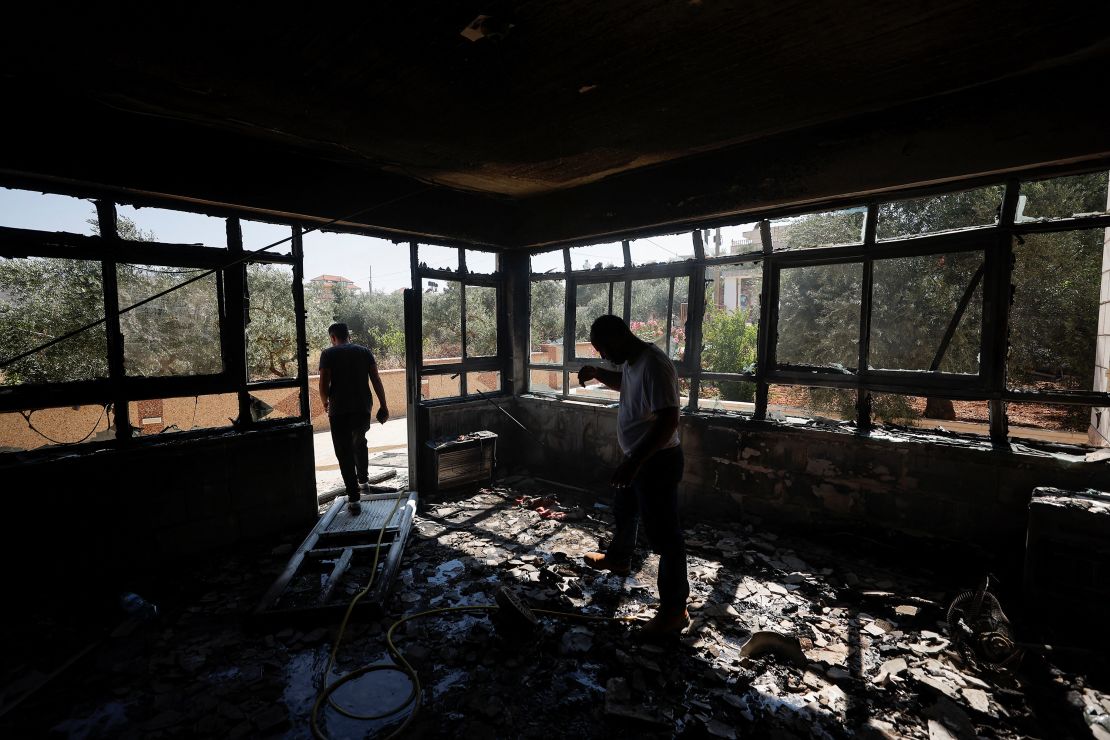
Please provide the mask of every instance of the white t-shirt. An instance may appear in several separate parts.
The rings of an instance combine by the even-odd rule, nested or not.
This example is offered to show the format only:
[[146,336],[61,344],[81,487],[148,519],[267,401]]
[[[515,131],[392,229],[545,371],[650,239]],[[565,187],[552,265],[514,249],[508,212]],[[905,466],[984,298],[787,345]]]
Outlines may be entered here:
[[[658,410],[680,407],[676,370],[671,361],[661,349],[653,344],[648,344],[636,359],[623,365],[618,415],[618,442],[625,455],[629,455],[649,431],[656,419]],[[677,428],[663,448],[670,448],[681,444]]]

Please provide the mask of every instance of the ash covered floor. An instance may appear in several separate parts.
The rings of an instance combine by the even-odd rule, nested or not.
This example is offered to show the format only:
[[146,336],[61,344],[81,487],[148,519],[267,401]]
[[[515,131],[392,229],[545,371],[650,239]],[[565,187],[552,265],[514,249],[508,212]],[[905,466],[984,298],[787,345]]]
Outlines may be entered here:
[[[457,613],[411,621],[397,631],[397,644],[420,674],[425,700],[408,736],[480,738],[581,737],[1036,737],[1110,737],[1110,700],[1083,675],[1059,670],[1031,655],[1014,674],[993,672],[970,663],[947,641],[943,610],[955,587],[927,570],[886,567],[879,543],[833,548],[757,526],[698,523],[688,527],[692,627],[680,638],[664,644],[641,644],[628,623],[543,618],[541,635],[522,644],[502,637],[483,613]],[[337,627],[279,627],[266,633],[244,629],[243,621],[300,539],[293,537],[175,576],[173,591],[160,581],[161,617],[101,643],[72,668],[0,721],[5,736],[134,737],[310,737],[309,716]],[[440,607],[492,603],[496,587],[507,584],[532,607],[609,616],[650,616],[654,610],[655,556],[644,558],[625,579],[591,570],[580,558],[605,538],[611,517],[595,498],[527,479],[438,502],[419,514],[386,615],[352,624],[339,654],[341,670],[389,660],[383,635],[397,617]],[[398,673],[382,671],[336,692],[336,699],[367,714],[396,704],[408,694],[408,682]],[[356,722],[329,711],[324,727],[332,737],[365,737],[396,722]],[[16,649],[14,678],[51,668]],[[750,657],[742,653],[750,639],[769,651]],[[794,641],[751,636],[763,630],[793,637]],[[4,703],[18,695],[10,679]]]

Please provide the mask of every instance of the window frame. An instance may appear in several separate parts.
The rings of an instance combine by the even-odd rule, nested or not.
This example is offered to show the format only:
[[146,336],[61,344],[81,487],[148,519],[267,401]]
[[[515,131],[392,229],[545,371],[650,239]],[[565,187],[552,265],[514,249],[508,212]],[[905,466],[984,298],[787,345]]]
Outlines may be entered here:
[[[60,445],[67,450],[138,446],[158,442],[153,438],[136,435],[129,418],[130,405],[139,401],[235,393],[238,398],[238,416],[233,428],[196,429],[172,435],[175,441],[307,422],[310,414],[304,313],[302,227],[296,220],[265,215],[266,222],[289,227],[291,248],[288,254],[243,249],[239,218],[259,220],[258,214],[165,199],[138,197],[117,191],[52,186],[45,191],[90,200],[95,208],[100,234],[88,235],[0,226],[0,257],[29,257],[78,259],[101,265],[108,376],[91,380],[6,386],[0,389],[0,412],[34,410],[75,405],[110,405],[117,430],[113,440]],[[219,346],[223,369],[218,373],[172,376],[139,376],[126,373],[120,324],[121,306],[116,269],[118,264],[137,264],[157,267],[210,269],[215,277]],[[251,382],[247,373],[245,350],[248,301],[245,270],[247,262],[291,265],[298,351],[296,376]],[[228,239],[224,247],[154,241],[130,241],[119,238],[116,218],[117,206],[122,204],[194,213],[223,219]],[[299,414],[285,418],[254,421],[249,417],[251,391],[298,387],[300,394]],[[44,192],[42,184],[18,181],[3,183],[7,187]],[[44,455],[56,454],[58,445],[41,448]],[[38,454],[40,450],[12,454]]]
[[[566,273],[552,276],[529,274],[529,287],[541,279],[566,279],[564,343],[574,344],[577,285],[626,280],[626,304],[631,300],[630,280],[642,277],[691,276],[685,362],[675,365],[680,378],[690,381],[688,412],[700,411],[700,381],[745,381],[757,384],[753,420],[766,421],[769,384],[856,389],[857,397],[856,432],[867,435],[872,427],[871,393],[885,393],[987,402],[990,410],[990,440],[995,447],[1009,448],[1006,402],[1033,402],[1110,407],[1110,392],[1018,390],[1007,388],[1005,360],[1008,348],[1014,237],[1024,234],[1110,228],[1110,213],[1014,223],[1021,185],[1026,182],[1108,171],[1110,159],[1105,158],[1077,166],[1057,166],[1031,169],[1001,177],[978,177],[936,186],[897,189],[867,198],[842,198],[806,205],[704,220],[689,225],[695,244],[694,259],[633,267],[627,250],[630,239],[677,233],[674,226],[630,234],[624,239],[625,265],[621,268],[583,271],[570,269],[569,248],[614,241],[612,236],[592,242],[569,242],[562,246]],[[979,372],[973,375],[912,370],[873,369],[868,367],[875,261],[947,253],[981,252],[985,261],[979,287],[981,295]],[[836,369],[777,365],[774,358],[779,327],[779,282],[783,268],[854,262],[863,266],[858,355],[855,372],[846,374]],[[763,272],[755,372],[734,374],[701,370],[702,329],[705,315],[704,294],[694,286],[705,284],[706,270],[722,264],[761,263]],[[956,193],[988,186],[1003,186],[1003,196],[997,223],[879,240],[876,231],[879,207],[887,203]],[[857,244],[774,250],[769,226],[772,220],[851,208],[865,208],[863,239]],[[758,223],[762,250],[706,257],[703,240],[710,229]],[[534,365],[525,358],[524,377],[530,381],[532,370],[563,371],[563,392],[536,390],[540,395],[570,398],[570,375],[591,359],[565,357],[562,365]],[[555,251],[549,246],[528,251],[529,255]]]
[[[511,395],[511,375],[509,326],[506,317],[506,303],[505,276],[501,250],[473,245],[446,244],[420,241],[410,241],[412,282],[418,296],[416,303],[418,314],[413,325],[420,333],[419,341],[412,342],[419,352],[416,361],[418,379],[439,375],[458,375],[460,394],[436,399],[418,399],[421,406],[450,404],[479,397],[498,397]],[[460,283],[460,361],[455,363],[427,365],[424,358],[422,323],[424,295],[422,287],[423,279],[434,279]],[[496,288],[495,308],[497,324],[496,354],[488,356],[469,357],[467,351],[466,322],[467,305],[466,290],[468,286]],[[419,262],[419,249],[422,245],[458,250],[459,271],[427,267]],[[495,393],[471,393],[466,381],[468,373],[496,371],[500,373],[500,389]],[[466,251],[482,251],[494,253],[498,258],[494,273],[471,273],[466,268]]]

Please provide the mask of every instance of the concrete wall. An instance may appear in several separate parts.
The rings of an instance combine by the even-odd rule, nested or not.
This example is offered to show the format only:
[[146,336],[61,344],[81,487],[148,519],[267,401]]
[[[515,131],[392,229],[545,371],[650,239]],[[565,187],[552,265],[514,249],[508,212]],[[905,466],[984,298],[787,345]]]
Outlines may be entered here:
[[[1094,376],[1092,390],[1098,392],[1107,392],[1110,388],[1110,228],[1104,230],[1104,245],[1101,276]],[[1088,431],[1090,445],[1105,446],[1110,438],[1110,409],[1093,408],[1091,412],[1091,422]],[[1106,208],[1110,209],[1110,191]]]
[[312,429],[306,423],[285,428],[150,445],[123,451],[108,450],[34,462],[5,461],[0,470],[4,491],[0,550],[12,566],[7,577],[56,592],[81,585],[85,579],[101,585],[114,579],[123,582],[189,556],[284,531],[307,532],[316,519],[317,510],[313,469]]
[[[848,431],[803,427],[708,414],[684,415],[680,426],[687,463],[680,491],[686,513],[739,521],[750,515],[813,530],[872,529],[951,539],[1018,558],[1026,533],[1027,509],[1034,487],[1050,485],[1070,489],[1110,486],[1110,467],[1098,462],[1085,463],[1080,455],[1068,458],[995,451],[987,443],[898,439],[891,435],[864,437]],[[524,397],[517,400],[515,414],[546,443],[546,451],[535,445],[523,448],[519,459],[533,474],[567,480],[603,493],[620,454],[616,444],[616,410],[589,404]]]

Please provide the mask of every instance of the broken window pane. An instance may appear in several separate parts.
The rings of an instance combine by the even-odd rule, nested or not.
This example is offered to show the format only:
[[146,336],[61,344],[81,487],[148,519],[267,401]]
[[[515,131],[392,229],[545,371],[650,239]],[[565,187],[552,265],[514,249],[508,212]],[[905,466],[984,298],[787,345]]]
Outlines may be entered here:
[[539,280],[531,283],[530,348],[530,362],[536,364],[562,364],[565,314],[565,282],[561,280]]
[[[216,275],[213,273],[120,315],[120,323],[124,341],[124,360],[126,374],[138,376],[165,376],[215,374],[223,370],[219,329]],[[118,264],[117,272],[120,312],[139,302],[204,273],[206,269],[127,264]]]
[[287,255],[292,253],[292,230],[291,226],[254,221],[240,220],[240,227],[243,247],[245,251],[256,251],[275,243],[282,242],[263,251],[267,254],[282,254]]
[[4,227],[37,230],[47,232],[65,232],[84,235],[99,234],[96,208],[92,201],[68,196],[15,189],[0,188],[0,226]]
[[493,356],[497,355],[497,289],[489,286],[466,286],[466,353],[467,357]]
[[293,277],[293,266],[251,263],[247,265],[247,282],[249,294],[249,321],[246,330],[247,367],[249,380],[297,377],[296,318],[292,293]]
[[623,312],[623,282],[578,284],[576,296],[575,357],[594,358],[599,356],[589,340],[591,326],[594,320],[603,315],[613,313],[620,316]]
[[882,240],[921,235],[973,227],[994,226],[998,221],[998,215],[1004,192],[1004,186],[997,185],[934,196],[930,196],[881,204],[878,208],[877,239]]
[[444,281],[424,278],[423,282],[422,305],[422,330],[424,365],[437,364],[447,361],[458,361],[462,354],[461,331],[461,284],[454,281]]
[[705,258],[711,258],[762,252],[762,244],[759,226],[759,222],[748,223],[702,230],[702,239]]
[[554,393],[561,394],[563,389],[562,379],[563,375],[561,370],[530,369],[529,374],[529,392],[534,393]]
[[37,409],[22,412],[0,413],[0,453],[31,450],[46,447],[87,442],[99,442],[114,439],[114,418],[110,406],[85,405]]
[[769,385],[767,418],[776,421],[805,420],[833,423],[854,420],[857,414],[856,407],[856,391],[852,389],[774,385]]
[[569,252],[571,269],[575,271],[594,270],[609,268],[617,268],[625,266],[622,241],[609,243],[570,248]]
[[[34,258],[0,259],[0,359],[8,359],[103,318],[102,266],[99,261]],[[107,377],[108,371],[105,325],[100,324],[0,369],[0,385],[16,385],[28,383],[55,383]]]
[[562,249],[530,255],[530,269],[533,274],[538,274],[565,273],[565,267],[563,253]]
[[927,430],[942,430],[958,433],[989,435],[989,414],[987,401],[969,401],[894,394],[884,394],[874,393],[872,397],[871,421],[877,425],[910,427]]
[[[706,266],[706,296],[701,365],[703,370],[724,373],[751,373],[755,371],[758,340],[759,308],[762,288],[762,266],[758,261]],[[733,389],[738,384],[725,384],[721,389]],[[735,396],[739,391],[725,390],[726,395]]]
[[477,372],[470,372],[466,374],[467,384],[467,391],[468,395],[488,394],[498,393],[501,389],[501,379],[500,372],[496,371],[481,371]]
[[432,269],[459,271],[459,254],[457,248],[419,244],[418,249],[418,263],[422,266]]
[[465,250],[466,265],[468,273],[477,274],[493,274],[497,272],[498,268],[498,255],[492,252],[477,250]]
[[[1102,228],[1028,235],[1015,238],[1012,280],[1014,290],[1010,316],[1010,348],[1007,363],[1007,383],[1010,388],[1057,390],[1092,390],[1096,373],[1105,378],[1104,368],[1110,365],[1110,343],[1099,339],[1100,335],[1110,334],[1110,306],[1100,302],[1100,285],[1104,297],[1110,285],[1103,272],[1103,248],[1105,232]],[[1096,340],[1101,347],[1104,356],[1096,355]]]
[[430,400],[456,397],[460,395],[461,382],[458,376],[453,377],[447,374],[437,374],[435,375],[424,375],[421,379],[421,400]]
[[300,388],[283,388],[279,389],[250,389],[251,403],[251,413],[253,421],[269,421],[281,419],[297,418],[300,414]]
[[1103,214],[1108,213],[1108,183],[1110,176],[1107,170],[1079,175],[1041,180],[1022,182],[1015,219],[1019,223]]
[[860,263],[784,268],[780,273],[779,311],[777,333],[777,360],[778,364],[825,366],[843,370],[854,369],[858,361],[862,268]]
[[223,248],[227,245],[226,219],[183,211],[144,207],[138,208],[120,204],[117,208],[117,231],[120,238],[129,241],[158,241],[164,243],[198,245]]
[[1070,405],[1028,402],[1006,402],[1008,435],[1011,440],[1027,440],[1043,442],[1085,445],[1103,447],[1110,446],[1110,442],[1105,435],[1110,435],[1110,408],[1084,405]]
[[842,210],[814,213],[773,220],[770,224],[772,245],[775,250],[805,249],[819,247],[858,244],[862,243],[866,208],[857,207]]
[[630,242],[630,254],[633,265],[644,265],[658,263],[666,263],[694,259],[693,237],[690,231],[676,234],[639,238]]
[[239,414],[237,393],[218,394],[134,401],[129,404],[129,418],[137,436],[147,436],[200,429],[224,428],[230,427]]
[[727,381],[702,379],[700,383],[698,409],[703,410],[743,413],[749,414],[754,412],[754,403],[757,387],[755,382],[743,380]]
[[[984,255],[981,251],[876,260],[874,264],[869,366],[878,369],[913,370],[978,374],[982,312],[982,270]],[[970,296],[947,345],[942,347],[946,335],[966,294]]]
[[[657,278],[632,281],[632,306],[629,325],[634,334],[642,340],[656,344],[674,360],[681,360],[685,347],[685,321],[688,304],[688,276],[674,277],[674,295],[671,301],[670,278]],[[667,330],[668,317],[671,323],[669,336]]]

